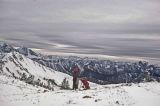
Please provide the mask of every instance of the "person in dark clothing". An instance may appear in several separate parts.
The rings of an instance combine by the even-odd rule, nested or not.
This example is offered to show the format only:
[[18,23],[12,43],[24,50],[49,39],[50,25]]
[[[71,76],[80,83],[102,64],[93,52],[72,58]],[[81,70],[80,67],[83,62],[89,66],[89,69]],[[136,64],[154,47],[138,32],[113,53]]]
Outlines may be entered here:
[[79,69],[78,65],[75,65],[71,70],[73,77],[73,88],[74,90],[78,89],[78,84],[79,80],[78,77],[80,73],[80,69]]

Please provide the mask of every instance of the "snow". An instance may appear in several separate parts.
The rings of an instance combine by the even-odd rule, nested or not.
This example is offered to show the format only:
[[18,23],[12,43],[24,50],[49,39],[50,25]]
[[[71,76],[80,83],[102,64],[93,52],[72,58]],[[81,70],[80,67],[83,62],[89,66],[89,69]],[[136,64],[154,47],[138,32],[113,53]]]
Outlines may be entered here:
[[[31,60],[32,59],[27,58],[24,56],[20,54],[15,52],[14,54],[16,55],[17,59],[17,61],[15,58],[14,60],[13,55],[12,53],[8,53],[3,59],[3,61],[8,61],[5,64],[4,68],[3,66],[4,73],[8,74],[6,75],[11,75],[11,73],[9,73],[6,69],[6,67],[11,71],[17,76],[20,76],[17,72],[18,69],[22,74],[22,72],[28,74],[23,70],[20,69],[22,68],[26,68],[29,72],[29,73],[33,75],[38,79],[38,78],[42,78],[43,79],[44,77],[50,79],[55,79],[56,83],[59,85],[61,84],[64,78],[68,78],[66,79],[70,80],[69,84],[71,85],[73,83],[71,83],[71,78],[72,80],[71,76],[68,75],[57,71],[53,70],[42,65],[38,63]],[[15,63],[9,60],[11,59],[8,58],[12,58],[19,66],[15,65]],[[22,59],[24,60],[20,60],[20,57],[24,58]]]
[[[19,70],[23,72],[25,72],[24,70],[20,70],[20,67],[28,69],[29,73],[33,75],[38,78],[44,78],[42,77],[54,79],[57,83],[59,85],[61,84],[64,78],[68,78],[70,86],[72,86],[72,77],[63,73],[55,71],[51,69],[41,65],[20,54],[16,53],[15,54],[18,59],[13,60],[20,66],[16,66],[14,62],[10,61],[9,58],[10,58],[14,59],[13,55],[14,54],[10,53],[3,58],[3,61],[6,61],[4,66],[3,69],[3,73],[0,73],[0,106],[160,106],[160,83],[156,82],[152,82],[135,84],[131,83],[132,84],[119,84],[101,85],[90,83],[91,89],[89,90],[85,90],[79,89],[75,91],[76,90],[62,90],[58,87],[52,91],[46,89],[35,85],[35,86],[31,85],[19,80],[20,79],[15,79],[13,78],[11,73],[9,73],[6,69],[6,67],[17,76],[18,76],[17,70]],[[23,60],[20,60],[21,55],[23,58]],[[81,86],[81,82],[80,84],[79,88]]]
[[13,105],[18,106],[22,105],[25,106],[32,106],[34,102],[35,100],[36,102],[36,100],[35,96],[36,97],[38,93],[40,93],[44,91],[44,88],[39,87],[39,88],[33,86],[25,83],[21,81],[14,79],[13,78],[2,75],[0,75],[0,105],[3,106],[12,106],[10,105],[15,106]]
[[101,85],[92,84],[92,86],[90,90],[75,90],[77,91],[71,90],[63,90],[57,89],[54,91],[42,92],[46,89],[39,87],[35,87],[18,80],[2,75],[0,75],[0,106],[159,106],[160,104],[160,83],[156,82],[143,83],[137,84],[133,84],[129,85],[125,84]]
[[155,105],[153,106],[159,106],[160,104],[160,100],[159,102],[160,98],[160,84],[158,84],[154,82],[152,83],[142,84],[142,83],[137,86],[133,85],[135,86],[131,88],[125,88],[126,91],[129,92],[129,95],[133,95],[132,96],[135,100],[136,104],[137,102],[136,106],[151,106]]

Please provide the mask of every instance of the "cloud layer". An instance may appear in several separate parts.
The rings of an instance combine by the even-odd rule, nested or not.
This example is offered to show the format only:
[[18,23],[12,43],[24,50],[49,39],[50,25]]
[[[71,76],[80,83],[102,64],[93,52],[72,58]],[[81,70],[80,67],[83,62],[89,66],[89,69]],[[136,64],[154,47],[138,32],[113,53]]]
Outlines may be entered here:
[[160,0],[140,0],[136,1],[130,0],[0,0],[0,40],[19,46],[23,45],[32,48],[41,49],[44,51],[52,52],[83,53],[89,53],[109,55],[122,56],[135,56],[155,58],[159,58],[160,56],[160,15]]

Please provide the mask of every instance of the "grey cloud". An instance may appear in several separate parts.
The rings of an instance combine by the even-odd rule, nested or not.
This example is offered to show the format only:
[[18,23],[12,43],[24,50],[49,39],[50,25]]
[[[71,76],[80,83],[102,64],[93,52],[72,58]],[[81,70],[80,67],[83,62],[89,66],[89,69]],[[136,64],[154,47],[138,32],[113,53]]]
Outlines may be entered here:
[[[14,45],[19,46],[23,45],[32,48],[37,48],[52,52],[63,52],[86,53],[103,54],[107,55],[128,56],[136,56],[160,58],[160,42],[159,44],[160,36],[160,7],[159,9],[160,1],[158,0],[140,0],[136,1],[126,0],[0,0],[0,40],[5,41]],[[57,47],[57,45],[61,45],[61,47]],[[62,46],[64,45],[70,45],[68,46]]]

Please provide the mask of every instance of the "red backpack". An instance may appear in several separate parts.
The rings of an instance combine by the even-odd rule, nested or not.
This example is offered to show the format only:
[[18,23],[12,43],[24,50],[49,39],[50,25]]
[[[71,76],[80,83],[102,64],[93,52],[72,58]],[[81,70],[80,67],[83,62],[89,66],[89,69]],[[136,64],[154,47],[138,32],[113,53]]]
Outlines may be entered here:
[[82,78],[81,80],[83,84],[84,89],[90,89],[90,88],[87,78]]

